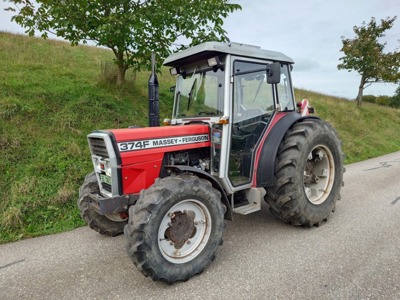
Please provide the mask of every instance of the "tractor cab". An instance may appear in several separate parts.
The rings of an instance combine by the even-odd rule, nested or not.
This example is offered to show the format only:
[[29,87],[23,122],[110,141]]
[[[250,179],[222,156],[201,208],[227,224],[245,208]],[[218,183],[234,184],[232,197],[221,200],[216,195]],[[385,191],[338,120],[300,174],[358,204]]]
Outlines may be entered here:
[[292,60],[282,53],[265,50],[255,46],[232,43],[228,44],[213,42],[208,42],[172,55],[166,59],[164,64],[170,67],[170,73],[177,76],[171,125],[202,123],[209,124],[211,132],[211,174],[219,178],[225,189],[232,193],[253,185],[254,165],[256,157],[256,151],[269,125],[276,114],[295,111],[295,105],[290,76]]

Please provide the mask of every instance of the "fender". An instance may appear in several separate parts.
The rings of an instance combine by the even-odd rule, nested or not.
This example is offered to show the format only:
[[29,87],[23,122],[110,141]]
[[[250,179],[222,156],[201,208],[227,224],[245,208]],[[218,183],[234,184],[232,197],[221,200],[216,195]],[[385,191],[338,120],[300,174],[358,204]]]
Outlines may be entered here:
[[315,116],[302,116],[301,114],[293,112],[295,113],[290,113],[281,118],[271,129],[264,143],[263,143],[258,163],[256,182],[256,187],[271,187],[274,183],[274,170],[275,162],[277,155],[279,147],[286,133],[291,126],[295,123],[301,120],[308,119],[321,119]]
[[221,193],[222,197],[222,201],[226,207],[227,209],[225,213],[225,219],[229,220],[233,220],[233,212],[226,193],[225,191],[219,182],[213,177],[208,173],[202,170],[193,167],[180,165],[166,165],[163,167],[167,170],[172,170],[178,173],[180,173],[187,172],[192,173],[199,177],[207,180],[211,182],[212,186],[217,189]]

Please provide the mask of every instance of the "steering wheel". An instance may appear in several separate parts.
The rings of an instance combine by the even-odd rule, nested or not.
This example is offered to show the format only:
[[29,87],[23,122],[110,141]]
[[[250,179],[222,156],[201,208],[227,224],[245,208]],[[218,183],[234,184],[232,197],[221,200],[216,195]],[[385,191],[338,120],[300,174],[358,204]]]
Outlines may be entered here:
[[216,115],[216,113],[214,112],[210,112],[202,111],[197,113],[199,114],[197,115]]

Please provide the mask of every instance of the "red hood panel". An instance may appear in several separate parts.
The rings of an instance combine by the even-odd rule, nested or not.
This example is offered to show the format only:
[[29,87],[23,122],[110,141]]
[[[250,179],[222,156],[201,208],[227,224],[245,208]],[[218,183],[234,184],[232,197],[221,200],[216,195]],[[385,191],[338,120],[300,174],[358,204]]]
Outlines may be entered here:
[[152,127],[125,129],[114,129],[109,131],[113,133],[116,139],[117,143],[141,140],[145,140],[159,138],[164,138],[178,136],[185,136],[203,134],[209,134],[209,126],[204,124],[197,124],[195,125],[166,126],[160,127]]
[[[110,130],[113,134],[117,142],[117,146],[124,164],[129,164],[149,160],[149,156],[154,155],[152,159],[158,159],[157,155],[162,154],[166,152],[179,151],[187,149],[192,149],[202,147],[210,147],[209,125],[195,125],[187,125],[175,126],[122,129]],[[142,157],[143,155],[147,158]]]
[[123,194],[137,194],[143,189],[147,188],[154,183],[155,178],[159,177],[162,169],[164,156],[166,152],[183,151],[205,147],[210,147],[210,130],[207,124],[196,124],[192,125],[186,125],[155,127],[106,130],[114,136],[117,150],[121,159],[121,178],[123,190]]

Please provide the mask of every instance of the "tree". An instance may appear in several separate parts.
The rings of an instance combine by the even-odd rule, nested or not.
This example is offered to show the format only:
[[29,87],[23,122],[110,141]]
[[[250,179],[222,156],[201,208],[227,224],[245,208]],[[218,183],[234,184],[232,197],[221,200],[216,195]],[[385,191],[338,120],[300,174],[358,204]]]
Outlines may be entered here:
[[51,1],[43,0],[8,0],[15,5],[7,9],[17,13],[11,19],[25,28],[27,33],[32,36],[38,30],[43,38],[48,38],[48,33],[52,33],[69,41],[73,45],[92,41],[95,45],[110,48],[114,54],[118,70],[117,85],[125,83],[125,73],[130,67],[137,71],[144,67],[150,69],[150,57],[153,50],[158,56],[158,69],[161,65],[161,61],[171,52],[172,43],[180,37],[188,39],[192,45],[209,40],[227,41],[227,33],[222,27],[224,18],[230,13],[242,7],[237,4],[232,4],[227,0],[111,0],[55,0]]
[[338,65],[338,69],[346,69],[349,71],[357,71],[361,76],[357,99],[357,106],[361,106],[362,102],[363,90],[367,87],[376,82],[390,82],[395,83],[399,81],[400,77],[400,54],[397,49],[392,52],[384,53],[383,51],[387,43],[379,43],[378,39],[384,36],[384,32],[392,27],[397,16],[391,18],[381,19],[381,24],[377,24],[374,17],[367,25],[364,21],[361,27],[354,26],[353,30],[357,36],[353,39],[347,39],[342,37],[343,48],[340,50],[346,55],[339,59],[343,62]]

